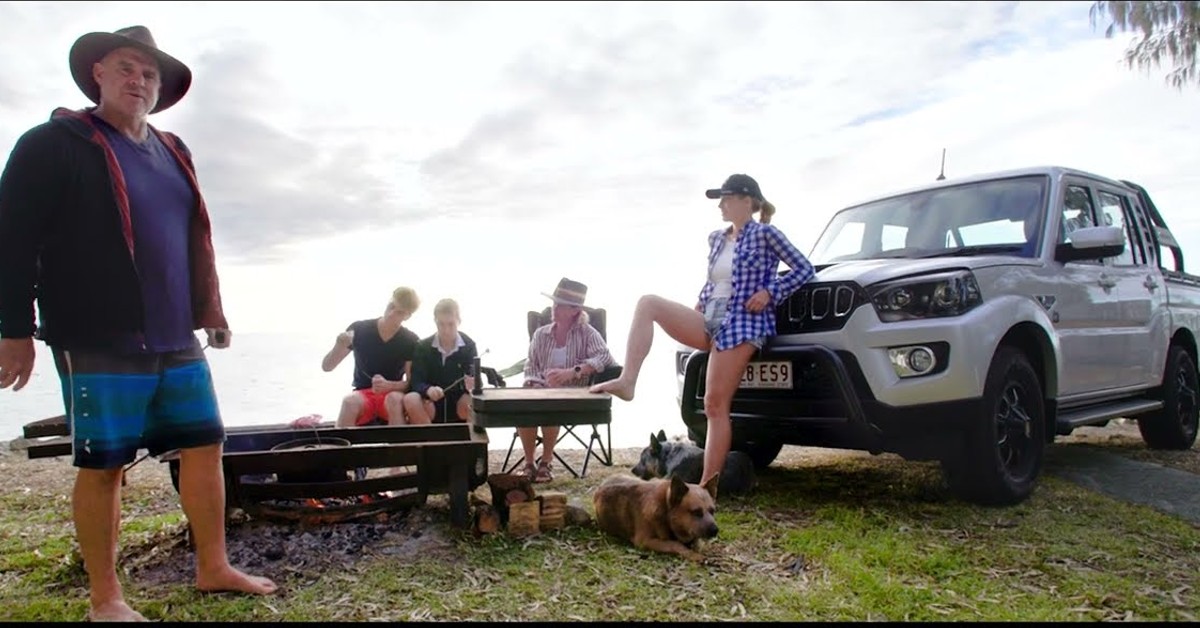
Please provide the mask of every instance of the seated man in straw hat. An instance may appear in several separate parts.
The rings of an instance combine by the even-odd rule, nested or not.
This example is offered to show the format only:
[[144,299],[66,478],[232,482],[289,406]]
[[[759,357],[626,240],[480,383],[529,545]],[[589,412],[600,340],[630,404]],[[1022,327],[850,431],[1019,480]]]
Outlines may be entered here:
[[[0,388],[22,389],[34,370],[34,333],[51,348],[63,388],[77,474],[73,498],[75,528],[90,587],[89,619],[97,621],[146,621],[126,604],[116,570],[122,470],[144,446],[154,456],[178,448],[181,456],[180,498],[196,545],[196,586],[202,590],[269,594],[277,588],[272,581],[236,570],[227,559],[222,446],[225,436],[208,364],[194,331],[205,329],[211,347],[224,350],[232,341],[220,299],[208,211],[197,183],[191,152],[177,136],[152,128],[146,117],[175,105],[189,89],[192,74],[184,64],[159,50],[146,27],[136,26],[112,32],[92,32],[77,39],[69,53],[70,70],[78,87],[97,107],[73,111],[59,107],[48,121],[26,132],[17,142],[0,179]],[[35,295],[41,326],[33,315]]]

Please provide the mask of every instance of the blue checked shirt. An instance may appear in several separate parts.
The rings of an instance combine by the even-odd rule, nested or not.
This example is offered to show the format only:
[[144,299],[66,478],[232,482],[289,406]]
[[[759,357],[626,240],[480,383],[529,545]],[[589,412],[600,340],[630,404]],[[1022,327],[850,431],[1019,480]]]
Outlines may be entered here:
[[[810,262],[787,238],[777,227],[752,220],[745,225],[735,242],[732,281],[733,294],[730,298],[726,315],[714,339],[717,350],[725,350],[756,338],[776,335],[775,307],[813,277],[815,272]],[[726,236],[730,228],[715,231],[709,235],[710,253],[708,259],[709,277],[699,295],[699,309],[703,311],[715,287],[711,279],[713,265],[728,241]],[[752,313],[746,309],[745,304],[753,294],[764,288],[771,294],[771,302],[762,312]],[[780,260],[785,262],[792,271],[782,275],[777,273]]]

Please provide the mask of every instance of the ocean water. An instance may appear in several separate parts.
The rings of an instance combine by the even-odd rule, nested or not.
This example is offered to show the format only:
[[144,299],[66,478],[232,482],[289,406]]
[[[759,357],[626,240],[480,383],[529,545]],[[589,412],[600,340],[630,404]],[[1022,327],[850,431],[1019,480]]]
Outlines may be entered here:
[[[205,351],[213,374],[220,409],[226,426],[241,426],[284,423],[308,414],[318,414],[331,421],[336,419],[341,398],[349,391],[354,359],[350,356],[331,373],[322,372],[320,362],[332,343],[336,330],[331,334],[257,333],[236,334],[230,349]],[[677,383],[672,369],[675,343],[659,332],[651,354],[644,364],[635,401],[613,400],[612,444],[614,448],[643,447],[649,442],[649,434],[662,429],[669,435],[686,433],[675,402]],[[49,349],[38,341],[33,377],[22,391],[0,390],[0,439],[7,440],[21,436],[23,424],[64,413],[60,384]],[[503,369],[524,357],[525,338],[518,338],[482,357],[483,365]],[[514,432],[511,428],[488,429],[491,449],[507,448]],[[479,343],[482,351],[489,347],[484,340],[488,334],[467,330]],[[622,346],[610,346],[616,360],[622,362],[624,334],[619,334]],[[508,387],[521,386],[519,375],[505,379]],[[581,448],[571,438],[560,445],[562,449]],[[424,336],[424,330],[413,330]]]

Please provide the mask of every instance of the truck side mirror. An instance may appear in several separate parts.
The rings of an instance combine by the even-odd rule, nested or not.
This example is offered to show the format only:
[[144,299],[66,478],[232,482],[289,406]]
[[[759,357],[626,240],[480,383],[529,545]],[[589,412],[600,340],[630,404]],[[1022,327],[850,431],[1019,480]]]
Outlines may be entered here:
[[1096,226],[1076,229],[1069,234],[1070,242],[1057,245],[1054,258],[1061,263],[1068,263],[1073,261],[1101,259],[1121,255],[1125,249],[1125,240],[1124,233],[1121,227],[1113,226]]

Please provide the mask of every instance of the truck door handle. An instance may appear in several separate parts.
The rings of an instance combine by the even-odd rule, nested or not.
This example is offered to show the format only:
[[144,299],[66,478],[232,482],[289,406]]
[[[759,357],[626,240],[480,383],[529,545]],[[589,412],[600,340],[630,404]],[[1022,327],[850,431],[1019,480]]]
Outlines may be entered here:
[[1098,285],[1106,289],[1110,289],[1116,286],[1117,284],[1116,280],[1110,278],[1106,275],[1102,274],[1098,281]]
[[1145,288],[1152,292],[1159,286],[1152,276],[1147,276],[1143,284]]

